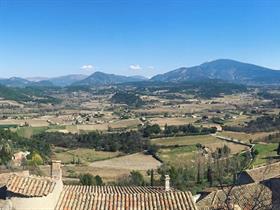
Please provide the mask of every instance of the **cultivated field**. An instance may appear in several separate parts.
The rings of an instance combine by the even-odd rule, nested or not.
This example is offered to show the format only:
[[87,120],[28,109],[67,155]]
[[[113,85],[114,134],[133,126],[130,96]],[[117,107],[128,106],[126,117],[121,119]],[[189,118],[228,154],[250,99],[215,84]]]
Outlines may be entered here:
[[189,124],[194,122],[198,119],[190,118],[192,117],[185,118],[181,118],[177,117],[179,118],[150,118],[149,121],[151,124],[157,124],[161,126],[162,127],[166,125],[164,124],[171,125],[180,125]]
[[218,134],[222,136],[238,139],[241,140],[245,142],[250,142],[251,139],[253,142],[259,140],[264,137],[269,136],[267,135],[271,134],[275,132],[263,132],[251,133],[237,132],[227,131],[223,131]]
[[93,149],[80,148],[72,150],[61,148],[56,148],[54,152],[55,152],[55,158],[60,160],[65,164],[69,164],[73,162],[73,160],[77,162],[78,158],[81,163],[85,163],[103,160],[113,158],[121,155],[121,153],[119,152],[110,152],[100,151],[96,151]]
[[111,159],[110,160],[98,161],[90,164],[90,166],[95,167],[93,168],[113,169],[123,169],[132,171],[133,170],[144,170],[155,169],[161,165],[161,163],[155,159],[150,155],[146,155],[142,153],[136,153],[134,154],[128,155]]

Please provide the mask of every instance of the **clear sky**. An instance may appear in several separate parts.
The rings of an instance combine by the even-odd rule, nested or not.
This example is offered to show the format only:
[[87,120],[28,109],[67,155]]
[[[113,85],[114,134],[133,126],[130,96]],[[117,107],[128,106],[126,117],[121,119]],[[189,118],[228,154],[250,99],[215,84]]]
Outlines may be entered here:
[[274,0],[0,0],[0,77],[20,76],[24,77],[45,76],[49,77],[76,73],[89,74],[97,70],[115,74],[152,76],[157,73],[162,73],[183,66],[191,66],[215,59],[222,58],[229,58],[261,65],[280,70],[280,0]]

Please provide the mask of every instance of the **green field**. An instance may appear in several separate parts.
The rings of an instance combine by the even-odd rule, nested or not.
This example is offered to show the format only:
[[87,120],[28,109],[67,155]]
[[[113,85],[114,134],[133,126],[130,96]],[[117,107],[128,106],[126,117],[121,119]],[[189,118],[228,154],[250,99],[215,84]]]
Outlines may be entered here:
[[20,136],[25,138],[29,138],[33,135],[35,135],[43,132],[47,130],[49,128],[47,127],[19,127],[17,128],[12,128],[11,130],[15,132]]
[[158,153],[158,154],[162,161],[164,161],[164,162],[174,166],[184,166],[188,165],[193,164],[195,157],[197,148],[193,145],[189,146],[187,146],[175,148],[160,149]]
[[256,158],[256,159],[253,164],[255,166],[261,165],[265,164],[277,156],[277,152],[276,152],[278,145],[277,143],[273,143],[269,144],[257,144],[256,143],[255,148],[259,153]]
[[113,158],[121,155],[121,153],[119,152],[110,152],[100,151],[96,151],[93,149],[80,148],[72,150],[65,149],[61,148],[56,148],[54,152],[55,153],[55,157],[60,160],[65,164],[68,164],[72,162],[73,161],[73,157],[76,161],[79,159],[81,163],[98,161],[99,160],[103,160]]

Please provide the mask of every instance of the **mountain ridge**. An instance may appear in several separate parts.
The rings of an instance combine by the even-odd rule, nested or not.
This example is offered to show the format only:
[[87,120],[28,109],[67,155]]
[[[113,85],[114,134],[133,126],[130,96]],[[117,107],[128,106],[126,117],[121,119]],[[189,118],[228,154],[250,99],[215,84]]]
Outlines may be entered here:
[[165,73],[156,75],[149,79],[142,76],[126,76],[106,73],[98,71],[88,76],[81,74],[72,74],[58,77],[50,78],[37,77],[26,79],[18,77],[13,77],[6,79],[0,79],[0,84],[12,87],[41,86],[56,86],[60,87],[71,86],[87,86],[120,84],[121,83],[144,81],[161,82],[181,82],[199,80],[216,79],[234,83],[238,83],[250,85],[276,84],[280,84],[280,71],[271,69],[269,68],[243,62],[236,61],[231,59],[219,59],[207,62],[206,62],[196,66],[188,67],[181,67]]
[[163,74],[159,74],[151,78],[151,81],[180,82],[185,81],[207,79],[221,79],[230,82],[248,84],[263,84],[280,83],[280,71],[252,64],[237,61],[229,59],[218,59],[212,61],[203,63],[200,65],[189,67],[183,67],[167,72]]
[[88,77],[86,78],[85,79],[71,85],[90,85],[88,86],[95,85],[107,85],[118,84],[128,82],[133,82],[142,81],[145,79],[138,76],[126,76],[113,74],[103,73],[105,72],[96,71]]

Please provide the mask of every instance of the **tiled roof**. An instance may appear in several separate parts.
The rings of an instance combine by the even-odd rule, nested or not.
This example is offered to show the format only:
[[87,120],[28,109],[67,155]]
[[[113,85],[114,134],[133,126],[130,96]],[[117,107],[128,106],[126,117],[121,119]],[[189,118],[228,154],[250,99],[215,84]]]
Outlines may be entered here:
[[0,176],[0,187],[2,187],[6,185],[8,181],[11,176],[16,175],[29,176],[29,171],[22,171],[18,172],[13,172],[1,173]]
[[197,209],[193,200],[190,192],[168,191],[169,192],[161,191],[155,191],[145,190],[145,187],[138,187],[140,189],[136,189],[137,187],[124,187],[126,188],[103,186],[99,192],[92,190],[98,187],[92,187],[80,186],[76,188],[73,186],[65,186],[58,203],[56,207],[56,210],[106,210],[147,210],[151,209],[156,210],[156,209],[167,210],[171,209],[182,210],[197,210]]
[[245,173],[246,173],[251,177],[254,182],[257,182],[280,176],[280,161],[278,162],[264,166],[256,168],[250,170],[246,170]]
[[[72,185],[68,185],[64,186],[64,188],[65,191],[72,191],[84,193],[93,193],[116,194],[120,194],[127,193],[125,194],[142,193],[160,193],[165,192],[165,188],[163,187],[154,187],[146,186],[148,187],[134,186],[90,186]],[[171,188],[170,190],[172,191],[176,191],[175,189]]]
[[243,185],[225,189],[221,190],[214,191],[207,195],[203,198],[197,202],[197,206],[200,210],[213,209],[225,204],[228,199],[232,200],[232,203],[237,205],[241,207],[241,209],[261,209],[259,210],[266,209],[271,209],[272,203],[272,193],[270,189],[264,185],[259,183],[253,183],[251,184]]
[[7,189],[7,191],[24,196],[31,197],[40,197],[45,196],[52,192],[54,189],[56,182],[50,178],[46,177],[30,176],[22,176],[14,175],[9,178],[9,179],[6,185]]

